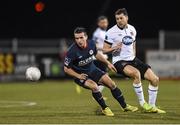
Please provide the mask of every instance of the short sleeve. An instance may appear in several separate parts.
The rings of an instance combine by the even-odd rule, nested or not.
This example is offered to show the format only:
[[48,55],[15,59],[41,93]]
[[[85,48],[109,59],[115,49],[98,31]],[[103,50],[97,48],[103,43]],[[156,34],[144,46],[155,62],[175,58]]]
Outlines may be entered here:
[[137,33],[135,28],[133,26],[132,30],[133,34],[132,33],[134,41],[136,40],[136,37]]
[[95,31],[93,34],[92,40],[96,42],[98,38],[97,35],[97,33]]
[[73,66],[73,62],[75,58],[73,53],[70,51],[68,51],[65,57],[64,62],[64,66],[69,67],[67,68],[71,68]]
[[105,36],[105,42],[111,45],[112,45],[114,41],[113,40],[111,33],[108,31]]
[[97,53],[97,48],[95,42],[96,41],[91,40],[93,41],[91,41],[92,43],[94,54],[95,56]]

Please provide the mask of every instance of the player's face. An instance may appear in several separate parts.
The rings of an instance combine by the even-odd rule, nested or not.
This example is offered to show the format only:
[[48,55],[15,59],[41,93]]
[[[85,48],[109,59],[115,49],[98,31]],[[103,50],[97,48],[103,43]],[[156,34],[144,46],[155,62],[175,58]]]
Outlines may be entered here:
[[100,20],[98,23],[98,26],[104,30],[106,30],[108,26],[108,20],[106,19],[102,19],[104,20]]
[[118,26],[122,28],[123,28],[127,25],[128,21],[128,16],[127,16],[123,14],[118,14],[120,15],[115,15],[116,21]]
[[86,47],[87,37],[87,35],[83,32],[81,33],[76,33],[74,34],[75,40],[76,43],[79,47],[84,48]]

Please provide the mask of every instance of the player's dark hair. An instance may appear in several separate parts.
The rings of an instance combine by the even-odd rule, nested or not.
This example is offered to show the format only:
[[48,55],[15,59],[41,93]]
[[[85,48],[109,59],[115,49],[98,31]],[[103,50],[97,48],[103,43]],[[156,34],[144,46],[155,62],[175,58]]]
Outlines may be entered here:
[[76,27],[74,31],[74,34],[79,33],[85,33],[83,34],[87,35],[87,32],[85,28],[83,27]]
[[102,15],[103,16],[99,16],[97,19],[97,23],[102,20],[107,19],[108,19],[106,16]]
[[115,13],[115,15],[118,15],[123,14],[127,16],[128,16],[128,12],[127,12],[126,8],[122,8],[118,9]]

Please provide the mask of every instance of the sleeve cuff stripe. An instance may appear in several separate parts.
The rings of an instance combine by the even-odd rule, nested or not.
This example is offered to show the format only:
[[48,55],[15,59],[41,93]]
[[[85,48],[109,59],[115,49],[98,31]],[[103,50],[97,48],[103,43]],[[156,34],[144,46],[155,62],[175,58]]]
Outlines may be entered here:
[[110,45],[111,45],[113,44],[105,40],[104,42]]

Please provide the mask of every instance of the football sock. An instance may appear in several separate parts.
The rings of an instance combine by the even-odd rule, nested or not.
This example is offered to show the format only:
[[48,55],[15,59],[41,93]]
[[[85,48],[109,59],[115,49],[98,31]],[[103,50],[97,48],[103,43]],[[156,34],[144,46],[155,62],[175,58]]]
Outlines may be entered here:
[[149,85],[148,89],[149,97],[149,104],[154,107],[155,107],[155,105],[157,97],[158,90],[158,86],[156,87],[155,87],[150,84]]
[[98,102],[102,109],[104,109],[108,106],[106,105],[101,93],[99,92],[92,92],[92,94],[95,100]]
[[142,107],[145,102],[143,90],[142,85],[141,83],[137,84],[133,83],[133,85],[134,89],[139,101],[139,102]]
[[126,108],[126,103],[121,91],[117,86],[115,89],[111,90],[111,92],[114,98],[118,101],[122,108]]

